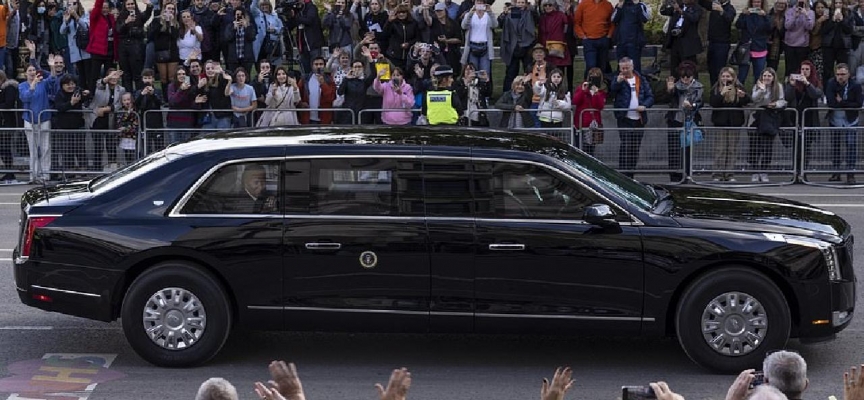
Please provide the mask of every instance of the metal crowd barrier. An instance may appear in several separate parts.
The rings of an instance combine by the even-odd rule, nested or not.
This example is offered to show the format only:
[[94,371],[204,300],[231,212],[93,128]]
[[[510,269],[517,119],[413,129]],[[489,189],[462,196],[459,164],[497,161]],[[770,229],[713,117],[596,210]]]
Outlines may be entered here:
[[818,186],[851,188],[864,187],[864,184],[857,184],[855,173],[864,172],[860,167],[861,159],[861,139],[864,135],[864,129],[859,121],[858,126],[840,127],[832,126],[832,110],[841,112],[852,111],[858,114],[856,120],[860,117],[861,108],[841,109],[820,107],[805,109],[803,113],[805,122],[807,116],[816,113],[816,120],[820,122],[823,115],[829,126],[801,126],[800,149],[800,181],[806,184]]
[[[362,125],[363,117],[368,114],[372,114],[373,121],[380,121],[381,113],[386,112],[410,112],[413,118],[411,124],[415,122],[417,118],[422,111],[422,109],[416,108],[409,109],[395,108],[383,108],[373,109],[364,109],[359,111],[356,116],[357,117],[356,121]],[[382,121],[379,125],[385,125]]]
[[[563,116],[560,127],[539,127],[535,125],[516,128],[512,130],[530,131],[544,134],[555,137],[569,144],[574,145],[575,141],[572,125],[573,119],[573,109],[572,108],[565,110],[554,110],[561,112]],[[505,113],[513,114],[522,112],[532,114],[549,113],[551,110],[525,109],[521,111],[511,111],[494,108],[487,109],[474,109],[469,113],[468,126],[487,126],[485,125],[473,125],[476,123],[473,119],[481,119],[480,115],[484,116],[488,122],[488,127],[500,127],[507,128],[507,121],[503,120]]]
[[[24,109],[9,109],[0,111],[0,185],[25,184],[29,182],[32,175],[30,157],[29,141],[25,132],[23,121],[24,114],[29,114],[31,122],[35,120],[32,111]],[[15,179],[7,179],[12,176]]]
[[[709,185],[738,185],[749,183],[767,184],[766,176],[773,185],[795,183],[795,127],[783,128],[777,137],[761,137],[755,135],[756,129],[750,126],[753,112],[761,110],[757,108],[744,108],[732,109],[745,112],[745,125],[740,127],[717,127],[709,125],[712,109],[704,107],[699,110],[702,125],[691,125],[691,129],[686,131],[683,122],[676,122],[682,126],[668,126],[667,115],[671,114],[684,122],[685,118],[681,109],[653,107],[646,109],[648,125],[638,128],[621,128],[613,113],[617,111],[625,112],[631,110],[610,108],[581,110],[576,131],[578,147],[607,164],[627,174],[638,175],[639,180],[677,184],[688,182]],[[584,113],[600,112],[604,125],[596,129],[581,126]],[[793,108],[785,111],[797,118],[797,113]],[[662,178],[665,173],[669,175],[668,181]],[[696,128],[702,135],[696,135]]]

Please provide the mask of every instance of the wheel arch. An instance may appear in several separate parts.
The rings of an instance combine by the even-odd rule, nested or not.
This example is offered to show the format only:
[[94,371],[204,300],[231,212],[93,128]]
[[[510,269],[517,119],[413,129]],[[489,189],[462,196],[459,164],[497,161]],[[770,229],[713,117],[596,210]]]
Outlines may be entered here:
[[797,337],[800,321],[800,308],[793,289],[779,272],[773,269],[752,261],[740,260],[719,260],[693,271],[681,281],[671,296],[666,308],[664,326],[664,334],[668,337],[676,337],[675,315],[684,292],[692,286],[695,281],[708,274],[725,269],[737,267],[756,271],[764,276],[779,288],[789,308],[790,316],[790,337]]
[[205,261],[202,257],[198,257],[188,254],[154,254],[136,261],[127,268],[122,279],[118,281],[118,284],[114,291],[114,297],[119,300],[112,303],[112,319],[116,320],[120,317],[123,303],[127,293],[133,282],[146,271],[152,267],[164,262],[176,261],[185,262],[203,270],[215,278],[219,285],[221,285],[227,297],[229,304],[229,309],[233,316],[232,321],[232,325],[236,325],[239,315],[239,306],[235,293],[228,281],[222,274],[220,274],[214,263]]

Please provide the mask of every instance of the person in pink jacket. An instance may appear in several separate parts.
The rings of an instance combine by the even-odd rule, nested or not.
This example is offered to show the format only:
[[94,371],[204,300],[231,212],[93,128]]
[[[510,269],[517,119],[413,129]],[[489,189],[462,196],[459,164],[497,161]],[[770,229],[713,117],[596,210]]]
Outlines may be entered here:
[[575,90],[572,99],[572,105],[576,108],[573,117],[574,127],[582,132],[582,150],[589,154],[593,155],[595,146],[603,143],[603,136],[601,112],[605,105],[607,94],[607,89],[603,79],[602,71],[599,68],[595,67],[588,71],[588,78],[579,88]]
[[407,125],[411,123],[412,117],[411,110],[414,106],[415,101],[412,87],[405,82],[403,71],[398,67],[393,69],[390,80],[386,82],[382,82],[382,77],[387,71],[382,69],[379,73],[373,84],[374,90],[383,97],[382,109],[404,109],[405,111],[383,111],[381,118],[384,123],[388,125]]

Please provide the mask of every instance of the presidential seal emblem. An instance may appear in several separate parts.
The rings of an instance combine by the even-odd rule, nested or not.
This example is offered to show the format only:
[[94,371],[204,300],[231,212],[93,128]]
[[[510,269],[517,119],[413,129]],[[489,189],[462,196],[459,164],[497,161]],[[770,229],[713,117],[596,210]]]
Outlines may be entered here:
[[360,254],[359,261],[362,267],[367,269],[374,268],[377,264],[378,259],[376,254],[372,251],[365,251]]

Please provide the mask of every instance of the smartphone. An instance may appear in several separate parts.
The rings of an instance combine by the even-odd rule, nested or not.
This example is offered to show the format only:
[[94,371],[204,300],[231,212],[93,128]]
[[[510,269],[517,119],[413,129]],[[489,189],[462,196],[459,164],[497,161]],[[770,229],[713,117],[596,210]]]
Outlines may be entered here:
[[798,8],[804,8],[804,3],[803,1],[799,1],[798,4]]
[[622,386],[622,400],[634,400],[653,399],[657,398],[653,390],[650,386]]
[[749,7],[749,12],[752,13],[757,13],[762,10],[760,9],[762,8],[755,7],[751,7],[750,9]]
[[754,377],[749,386],[751,390],[757,386],[762,385],[764,382],[764,372],[762,371],[757,371],[754,373]]
[[190,78],[189,76],[185,76],[184,79],[184,83],[188,85],[192,84],[190,82]]
[[798,81],[802,80],[803,76],[800,74],[796,74],[792,73],[794,74],[790,74],[790,79],[793,81]]

